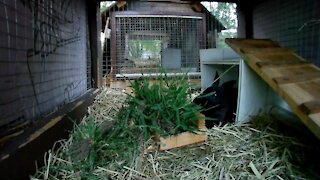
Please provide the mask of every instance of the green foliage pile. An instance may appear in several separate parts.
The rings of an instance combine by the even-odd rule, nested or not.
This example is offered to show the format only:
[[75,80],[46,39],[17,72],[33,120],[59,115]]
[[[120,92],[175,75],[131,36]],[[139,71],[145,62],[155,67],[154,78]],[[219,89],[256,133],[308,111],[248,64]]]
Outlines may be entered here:
[[131,82],[131,86],[133,90],[133,94],[129,94],[128,105],[124,112],[125,125],[133,124],[139,127],[143,131],[145,139],[154,133],[158,133],[163,136],[171,135],[186,131],[193,131],[198,130],[198,126],[199,114],[201,110],[201,107],[192,103],[191,96],[189,89],[189,84],[185,76],[175,76],[171,78],[167,77],[166,73],[162,72],[152,84],[148,77],[143,77],[142,79]]
[[92,175],[94,169],[105,162],[100,159],[106,152],[106,142],[103,136],[102,131],[98,128],[94,118],[92,117],[87,117],[78,127],[77,125],[74,132],[73,132],[68,140],[63,140],[56,142],[53,148],[53,151],[50,150],[45,156],[45,166],[39,169],[35,175],[30,179],[90,179]]

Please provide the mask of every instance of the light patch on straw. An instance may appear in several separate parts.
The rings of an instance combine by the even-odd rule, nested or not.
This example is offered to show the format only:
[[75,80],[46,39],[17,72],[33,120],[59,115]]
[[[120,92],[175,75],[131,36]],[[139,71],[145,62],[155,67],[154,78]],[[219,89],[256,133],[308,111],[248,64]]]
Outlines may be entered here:
[[123,168],[135,173],[141,175],[139,176],[148,177],[146,175],[133,169],[126,166],[123,166]]
[[264,179],[260,172],[258,171],[256,167],[253,163],[254,162],[250,161],[249,165],[251,169],[254,173],[256,175],[257,179],[261,180]]

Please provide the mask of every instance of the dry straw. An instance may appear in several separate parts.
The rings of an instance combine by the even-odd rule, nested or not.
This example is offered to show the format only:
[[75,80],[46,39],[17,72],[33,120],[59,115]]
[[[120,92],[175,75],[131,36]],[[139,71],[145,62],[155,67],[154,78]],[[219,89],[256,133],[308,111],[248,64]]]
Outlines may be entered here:
[[[119,159],[105,163],[106,159],[98,157],[90,173],[85,176],[81,173],[82,169],[76,166],[77,162],[73,160],[71,155],[67,153],[73,145],[74,140],[72,135],[69,139],[57,142],[61,146],[53,151],[49,151],[45,157],[46,164],[43,168],[39,169],[32,179],[151,179],[239,179],[320,179],[319,172],[319,164],[316,160],[320,153],[319,147],[307,143],[307,140],[284,133],[282,133],[269,116],[266,115],[254,118],[253,123],[239,126],[232,124],[228,124],[222,127],[215,127],[208,131],[209,141],[199,144],[163,152],[152,151],[148,151],[147,147],[150,142],[142,143],[140,140],[140,145],[131,156],[132,161],[125,163]],[[89,108],[89,112],[95,119],[98,126],[105,121],[113,121],[116,112],[120,110],[125,100],[126,96],[123,92],[110,89],[103,91],[97,98],[94,104]],[[108,144],[101,144],[102,149],[108,150]],[[88,163],[87,158],[80,163]],[[102,151],[98,151],[98,156]],[[84,119],[84,123],[88,119]]]

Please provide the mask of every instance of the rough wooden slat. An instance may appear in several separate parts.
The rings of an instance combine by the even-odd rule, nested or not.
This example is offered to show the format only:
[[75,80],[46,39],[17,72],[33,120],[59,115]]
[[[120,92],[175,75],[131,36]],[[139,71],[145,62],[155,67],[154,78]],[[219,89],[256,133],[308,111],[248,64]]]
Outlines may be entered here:
[[279,84],[294,83],[305,82],[318,79],[320,78],[320,73],[319,68],[313,65],[309,65],[305,66],[288,67],[276,68],[270,68],[268,69],[266,68],[262,70],[265,73],[275,81],[275,83]]
[[262,70],[264,71],[265,69],[276,68],[281,68],[296,67],[301,67],[310,65],[314,65],[312,63],[306,62],[299,62],[297,63],[288,64],[278,65],[273,65],[271,64],[267,66],[261,67],[261,71]]
[[259,40],[253,39],[227,39],[225,40],[229,42],[228,43],[236,45],[240,45],[242,46],[237,48],[265,48],[280,47],[279,43],[273,41],[268,39]]
[[242,54],[242,57],[245,58],[248,63],[252,63],[256,65],[259,69],[262,68],[269,67],[273,67],[288,66],[304,64],[308,63],[310,62],[304,61],[301,58],[294,54],[286,53],[276,54],[278,53],[261,54],[257,54],[253,53],[253,54],[248,53],[246,54]]
[[309,114],[320,113],[320,100],[313,100],[315,101],[311,101],[303,103],[300,106],[301,110],[307,114]]
[[[300,108],[300,105],[307,102],[313,101],[317,99],[320,99],[320,79],[316,79],[318,80],[312,80],[303,82],[288,84],[282,84],[278,86],[278,94],[279,94],[286,99],[288,103],[290,102],[294,107]],[[304,116],[307,114],[301,114]],[[320,132],[320,128],[319,126],[319,130]]]
[[262,54],[271,53],[275,54],[290,53],[295,52],[292,49],[279,47],[273,47],[269,48],[240,48],[240,50],[241,52],[247,54],[245,53],[256,54]]
[[305,102],[311,101],[315,98],[307,91],[306,91],[299,86],[300,85],[294,84],[281,84],[283,85],[279,85],[279,91],[284,92],[286,93],[281,95],[285,95],[289,97],[290,97],[290,102],[291,102],[297,106]]
[[272,78],[287,76],[305,75],[304,74],[319,72],[319,68],[318,68],[314,65],[310,63],[299,63],[297,64],[293,64],[282,66],[270,66],[262,68],[261,69],[262,72]]
[[288,76],[290,75],[285,75],[282,77],[277,77],[273,78],[276,84],[283,84],[296,83],[308,81],[313,80],[320,79],[320,72],[307,72],[302,74],[294,75]]
[[302,58],[298,56],[293,53],[267,53],[261,54],[253,53],[254,57],[259,61],[265,62],[265,61],[269,62],[278,61],[303,61],[303,59],[300,59]]
[[302,83],[298,83],[296,84],[302,88],[300,89],[302,89],[307,92],[313,97],[315,98],[313,99],[320,99],[320,80],[312,80],[314,81],[310,81]]
[[[167,150],[180,147],[202,142],[207,141],[208,137],[207,135],[202,132],[202,134],[197,134],[189,132],[184,132],[177,135],[170,136],[166,138],[160,137],[160,145],[159,150],[164,151],[162,150]],[[198,121],[198,126],[201,131],[207,131],[207,129],[205,125],[204,115],[200,115],[201,120]]]
[[310,114],[309,117],[315,124],[315,125],[320,126],[320,113],[316,113],[314,114]]
[[180,147],[185,146],[192,144],[203,142],[207,140],[208,138],[208,136],[206,135],[196,134],[188,132],[185,132],[175,136],[171,136],[167,138],[160,138],[160,150],[162,151]]
[[288,60],[286,61],[268,61],[260,62],[256,62],[256,65],[260,68],[274,66],[285,66],[293,64],[293,65],[297,65],[297,64],[299,65],[305,63],[298,60]]

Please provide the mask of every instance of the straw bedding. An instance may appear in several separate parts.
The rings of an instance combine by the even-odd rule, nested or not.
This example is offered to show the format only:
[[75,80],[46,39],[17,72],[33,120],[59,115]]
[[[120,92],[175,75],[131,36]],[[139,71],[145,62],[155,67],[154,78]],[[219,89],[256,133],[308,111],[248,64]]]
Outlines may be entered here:
[[[76,129],[69,139],[63,140],[56,143],[57,148],[47,153],[45,157],[45,165],[36,172],[31,179],[153,179],[252,179],[320,179],[319,170],[320,164],[317,160],[320,154],[319,142],[309,137],[295,136],[287,132],[282,132],[277,123],[266,114],[252,119],[252,123],[239,126],[228,124],[222,127],[214,127],[208,131],[209,140],[206,142],[172,150],[161,152],[148,149],[152,141],[145,142],[138,134],[136,138],[137,146],[126,141],[125,138],[105,141],[108,132],[104,132],[102,137],[88,135],[79,142],[78,135],[81,128],[81,135],[85,134],[83,128],[92,129],[113,125],[118,112],[125,104],[126,94],[121,91],[112,89],[105,89],[96,99],[95,103],[88,109],[89,114]],[[120,147],[118,153],[116,148],[111,151],[111,147]],[[113,131],[113,127],[108,127],[106,131]],[[100,137],[99,142],[95,139],[95,137]]]

